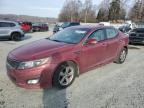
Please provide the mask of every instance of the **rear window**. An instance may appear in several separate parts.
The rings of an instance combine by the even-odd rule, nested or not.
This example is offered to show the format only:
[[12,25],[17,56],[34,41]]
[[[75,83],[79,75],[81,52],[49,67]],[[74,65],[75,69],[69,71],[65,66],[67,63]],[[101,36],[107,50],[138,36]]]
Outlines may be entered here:
[[69,25],[74,26],[81,25],[78,23],[72,23]]
[[106,32],[108,40],[109,38],[113,38],[116,37],[118,32],[113,28],[106,28]]

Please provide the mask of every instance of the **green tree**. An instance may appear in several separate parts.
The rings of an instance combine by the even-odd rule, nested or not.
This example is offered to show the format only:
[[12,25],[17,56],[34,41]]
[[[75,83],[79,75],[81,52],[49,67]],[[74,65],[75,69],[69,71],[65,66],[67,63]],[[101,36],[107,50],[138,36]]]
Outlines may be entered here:
[[114,0],[110,3],[109,14],[109,20],[114,21],[115,20],[116,22],[119,18],[120,20],[120,13],[121,11],[120,2],[121,4],[120,0]]
[[102,9],[99,9],[97,16],[97,21],[99,22],[106,21],[110,20],[108,18],[108,11],[106,9],[100,8]]

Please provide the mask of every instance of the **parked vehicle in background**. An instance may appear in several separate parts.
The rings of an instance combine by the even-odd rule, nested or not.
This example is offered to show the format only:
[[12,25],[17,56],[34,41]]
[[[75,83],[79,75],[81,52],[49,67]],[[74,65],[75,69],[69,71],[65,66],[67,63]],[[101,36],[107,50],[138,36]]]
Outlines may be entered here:
[[61,27],[64,29],[65,28],[72,26],[77,26],[81,24],[78,22],[64,22]]
[[62,24],[58,23],[59,24],[55,24],[53,31],[53,33],[54,33],[58,32],[60,27],[61,27]]
[[129,39],[131,44],[137,43],[142,44],[144,44],[144,28],[136,28],[132,30],[129,32]]
[[31,32],[32,28],[32,23],[30,22],[19,22],[20,25],[22,30],[25,32]]
[[7,73],[11,80],[16,84],[21,87],[28,88],[43,88],[47,87],[54,86],[62,88],[66,88],[72,84],[76,76],[86,72],[91,69],[98,66],[106,64],[113,61],[119,64],[123,63],[127,57],[129,39],[123,33],[112,27],[98,25],[96,26],[81,26],[69,27],[64,30],[59,32],[48,38],[39,40],[28,44],[18,48],[12,51],[8,54],[7,61]]
[[33,32],[38,32],[45,31],[49,31],[49,27],[48,24],[42,23],[34,23],[33,22],[32,27]]
[[16,22],[10,21],[0,21],[0,38],[13,40],[17,41],[21,40],[22,37],[24,37],[24,33],[21,29],[20,25]]
[[53,31],[53,33],[55,33],[68,27],[75,26],[81,25],[80,24],[79,22],[62,22],[64,23],[60,26],[58,26],[56,25]]
[[124,25],[119,27],[119,30],[124,33],[128,33],[131,29],[131,25],[129,24],[124,24]]

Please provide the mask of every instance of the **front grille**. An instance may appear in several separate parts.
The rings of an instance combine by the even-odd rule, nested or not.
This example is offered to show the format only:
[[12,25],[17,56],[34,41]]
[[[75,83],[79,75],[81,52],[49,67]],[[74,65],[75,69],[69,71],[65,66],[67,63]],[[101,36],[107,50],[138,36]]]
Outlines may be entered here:
[[8,58],[7,61],[7,62],[11,67],[16,68],[19,66],[20,62],[20,61],[13,60]]
[[130,34],[130,36],[136,36],[136,34]]
[[144,34],[139,34],[139,37],[144,37]]

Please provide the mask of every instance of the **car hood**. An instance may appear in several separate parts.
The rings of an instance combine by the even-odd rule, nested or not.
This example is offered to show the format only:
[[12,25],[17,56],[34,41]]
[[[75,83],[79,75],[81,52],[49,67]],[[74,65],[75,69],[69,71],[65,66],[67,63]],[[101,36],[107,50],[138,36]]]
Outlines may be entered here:
[[46,39],[42,39],[37,41],[36,41],[22,46],[15,49],[10,52],[8,56],[9,58],[21,61],[27,61],[37,59],[45,58],[50,56],[55,53],[59,53],[65,51],[65,50],[69,50],[73,48],[74,44],[69,44],[61,42],[57,42]]

